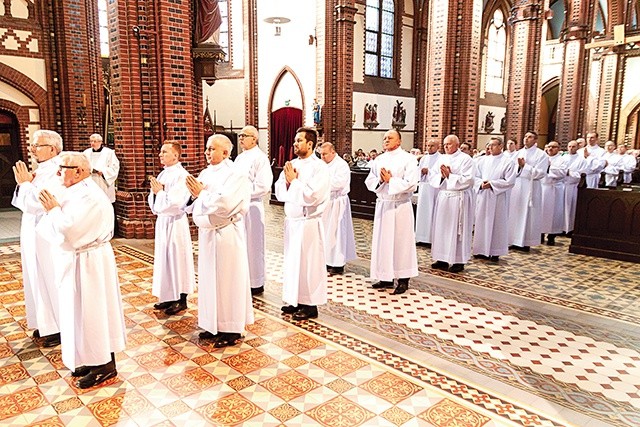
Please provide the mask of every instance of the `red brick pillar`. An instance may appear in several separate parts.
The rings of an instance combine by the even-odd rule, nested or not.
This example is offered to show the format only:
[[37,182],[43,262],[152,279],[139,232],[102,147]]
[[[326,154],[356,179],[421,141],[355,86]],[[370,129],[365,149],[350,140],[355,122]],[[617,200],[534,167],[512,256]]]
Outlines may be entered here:
[[120,235],[129,238],[149,238],[154,236],[154,217],[148,208],[146,200],[149,190],[147,176],[159,174],[161,168],[158,159],[159,148],[165,139],[173,139],[182,142],[183,152],[181,162],[192,173],[198,172],[203,166],[202,103],[201,84],[194,81],[191,49],[193,13],[190,2],[156,0],[146,1],[117,0],[109,3],[110,38],[112,85],[112,98],[116,152],[121,162],[117,196],[116,211]]
[[326,14],[325,77],[325,104],[323,108],[323,116],[324,140],[334,142],[337,153],[352,152],[352,121],[353,99],[353,42],[355,21],[354,16],[357,11],[354,0],[333,0],[326,3]]
[[426,67],[427,77],[425,92],[419,93],[418,98],[425,95],[426,99],[422,138],[442,138],[451,133],[458,135],[461,141],[475,145],[480,76],[480,46],[481,38],[482,0],[465,1],[460,0],[447,2],[430,2],[429,21],[429,55]]
[[510,52],[509,86],[507,102],[507,135],[520,140],[527,131],[537,131],[539,123],[540,80],[539,75],[541,51],[540,41],[543,37],[543,27],[546,27],[543,12],[544,0],[520,0],[515,2],[509,21],[511,25]]
[[[571,9],[567,12],[567,24],[561,37],[564,44],[564,56],[563,69],[560,75],[560,80],[558,100],[557,122],[555,139],[564,145],[571,140],[584,135],[587,127],[586,116],[590,59],[589,51],[584,48],[590,32],[589,30],[594,14],[594,3],[586,0],[575,0],[570,5]],[[554,135],[549,135],[550,139],[554,139]]]
[[[52,108],[49,117],[43,117],[43,124],[50,129],[58,131],[63,137],[65,150],[82,150],[88,147],[88,136],[93,133],[102,133],[103,111],[104,101],[102,72],[100,66],[100,55],[97,2],[83,0],[46,1],[40,4],[43,22],[49,22],[49,28],[45,28],[43,33],[43,51],[50,59],[51,69],[47,70],[48,74],[48,85]],[[36,11],[30,6],[30,13]]]

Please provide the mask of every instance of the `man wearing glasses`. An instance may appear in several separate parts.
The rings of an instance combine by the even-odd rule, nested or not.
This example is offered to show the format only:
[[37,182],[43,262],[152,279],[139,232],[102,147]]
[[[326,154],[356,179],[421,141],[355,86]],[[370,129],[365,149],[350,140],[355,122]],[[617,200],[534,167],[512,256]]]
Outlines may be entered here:
[[113,235],[114,213],[106,196],[89,177],[92,170],[88,160],[82,153],[69,153],[62,156],[59,173],[67,190],[63,199],[58,199],[45,189],[38,194],[40,202],[47,213],[38,231],[43,233],[50,232],[58,236],[63,254],[71,260],[64,269],[59,280],[60,299],[65,309],[60,311],[60,324],[62,343],[62,362],[73,371],[72,376],[78,378],[77,387],[84,389],[93,387],[117,375],[115,359],[115,353],[125,349],[126,336],[121,297],[115,258],[110,241]]
[[58,133],[48,130],[39,130],[34,133],[30,150],[38,165],[35,173],[30,172],[24,162],[18,161],[13,169],[17,185],[12,204],[23,212],[21,223],[20,243],[27,325],[35,330],[33,334],[34,338],[42,338],[39,343],[44,347],[52,347],[60,344],[59,312],[58,305],[58,288],[55,275],[56,263],[53,256],[56,246],[35,231],[45,212],[38,199],[40,190],[47,189],[52,193],[58,195],[63,191],[62,181],[57,174],[60,161],[59,155],[63,148],[63,141]]
[[103,138],[98,134],[92,134],[89,138],[91,147],[85,150],[84,153],[89,160],[92,167],[91,174],[92,178],[105,193],[113,205],[115,201],[115,184],[119,171],[120,166],[119,161],[116,156],[114,150],[103,146]]
[[267,155],[258,147],[258,130],[252,126],[245,126],[238,135],[240,145],[243,150],[234,161],[237,171],[248,178],[251,183],[251,201],[244,219],[246,234],[252,295],[258,295],[264,293],[265,271],[265,218],[263,202],[263,197],[269,193],[273,180],[273,175]]

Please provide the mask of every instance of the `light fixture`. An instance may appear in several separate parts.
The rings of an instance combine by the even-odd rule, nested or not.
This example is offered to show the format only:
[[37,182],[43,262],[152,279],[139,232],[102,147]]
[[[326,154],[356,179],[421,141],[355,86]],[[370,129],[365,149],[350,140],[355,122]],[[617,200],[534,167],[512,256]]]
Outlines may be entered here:
[[266,22],[275,26],[275,36],[280,36],[281,34],[281,25],[284,24],[289,23],[291,20],[288,18],[280,16],[275,16],[273,17],[269,17],[264,19],[264,22]]

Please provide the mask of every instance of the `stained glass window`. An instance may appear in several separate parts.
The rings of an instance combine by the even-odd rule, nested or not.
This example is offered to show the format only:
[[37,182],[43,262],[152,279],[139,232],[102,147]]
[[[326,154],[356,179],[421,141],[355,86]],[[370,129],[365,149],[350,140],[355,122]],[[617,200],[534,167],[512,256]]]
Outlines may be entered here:
[[485,77],[486,84],[485,88],[486,92],[501,94],[504,92],[504,74],[506,50],[506,33],[503,13],[498,8],[494,13],[493,19],[488,29],[487,57]]
[[395,12],[393,0],[367,0],[366,4],[365,21],[365,74],[371,76],[377,76],[387,78],[393,78],[394,31],[395,27]]

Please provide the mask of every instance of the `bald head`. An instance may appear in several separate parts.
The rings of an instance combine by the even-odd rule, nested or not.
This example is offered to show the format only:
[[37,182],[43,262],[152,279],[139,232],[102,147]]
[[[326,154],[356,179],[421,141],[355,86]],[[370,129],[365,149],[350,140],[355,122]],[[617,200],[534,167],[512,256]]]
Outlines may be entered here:
[[452,154],[456,152],[459,148],[460,147],[460,143],[459,138],[455,135],[449,135],[444,139],[443,143],[445,154]]

